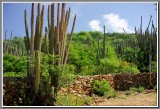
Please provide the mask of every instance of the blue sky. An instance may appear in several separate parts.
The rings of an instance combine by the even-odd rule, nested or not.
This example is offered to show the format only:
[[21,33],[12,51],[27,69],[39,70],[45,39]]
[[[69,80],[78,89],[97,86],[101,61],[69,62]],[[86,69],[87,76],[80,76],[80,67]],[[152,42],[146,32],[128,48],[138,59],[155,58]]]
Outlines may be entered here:
[[[66,5],[66,9],[68,9],[68,7],[71,7],[71,15],[70,19],[68,32],[70,33],[74,14],[78,15],[77,16],[75,28],[74,32],[87,31],[102,31],[103,29],[103,25],[106,25],[106,31],[109,32],[123,32],[123,28],[129,33],[135,32],[134,31],[135,26],[139,28],[140,24],[140,18],[142,15],[143,19],[143,30],[145,30],[148,24],[151,15],[155,25],[158,25],[156,24],[157,18],[157,13],[155,9],[157,7],[152,3],[109,3],[105,2],[107,3],[67,3]],[[4,3],[3,6],[3,36],[5,32],[6,29],[7,31],[7,38],[11,37],[10,36],[10,32],[12,29],[13,35],[14,36],[25,36],[24,16],[24,12],[25,8],[27,10],[28,18],[29,32],[30,30],[30,23],[31,7],[31,3]],[[48,3],[42,3],[45,7],[44,20],[44,29],[47,25],[47,9]],[[35,6],[35,17],[37,16],[36,11],[37,13],[36,4]]]

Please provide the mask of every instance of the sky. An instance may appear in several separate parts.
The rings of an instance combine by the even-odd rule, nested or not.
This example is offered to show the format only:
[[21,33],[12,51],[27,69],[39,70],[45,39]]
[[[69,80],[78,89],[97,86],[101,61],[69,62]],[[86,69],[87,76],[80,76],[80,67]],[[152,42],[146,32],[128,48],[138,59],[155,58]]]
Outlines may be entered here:
[[[68,32],[70,34],[74,16],[76,13],[77,19],[76,17],[76,22],[74,32],[87,31],[103,31],[104,24],[106,28],[106,32],[113,33],[111,32],[116,32],[123,33],[123,27],[127,33],[133,33],[135,27],[138,28],[140,27],[140,19],[142,15],[143,22],[142,20],[142,25],[143,31],[146,29],[150,19],[151,14],[152,15],[152,19],[154,23],[155,27],[157,24],[157,15],[156,6],[152,3],[125,3],[121,2],[117,3],[109,3],[106,2],[102,3],[66,3],[66,11],[70,6],[71,8],[71,14],[69,22]],[[31,3],[3,3],[3,39],[4,37],[5,32],[7,29],[7,38],[9,38],[12,30],[12,32],[13,36],[17,36],[20,37],[25,36],[24,14],[24,12],[25,8],[27,11],[28,24],[29,30],[29,34],[30,32],[30,27],[31,7]],[[44,33],[45,28],[48,24],[47,23],[47,11],[48,5],[51,3],[41,3],[42,6],[43,4],[45,8],[44,15],[44,24],[43,35]],[[35,18],[36,20],[37,10],[37,3],[35,3]],[[55,3],[55,10],[57,10],[57,3]]]

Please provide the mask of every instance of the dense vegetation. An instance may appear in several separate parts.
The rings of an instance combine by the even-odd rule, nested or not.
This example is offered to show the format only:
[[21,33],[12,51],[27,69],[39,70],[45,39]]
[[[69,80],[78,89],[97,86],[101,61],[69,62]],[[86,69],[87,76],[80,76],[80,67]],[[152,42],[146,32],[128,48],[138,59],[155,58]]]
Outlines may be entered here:
[[[27,17],[27,13],[25,9],[24,13],[26,34],[25,38],[14,36],[12,39],[12,31],[10,39],[6,39],[7,32],[5,32],[5,39],[3,42],[3,59],[4,57],[3,66],[3,73],[4,77],[27,77],[27,86],[29,86],[29,94],[23,99],[34,102],[28,105],[56,105],[52,103],[61,98],[57,98],[58,93],[57,92],[59,87],[61,86],[65,87],[67,84],[72,83],[77,75],[81,75],[86,76],[90,75],[107,74],[123,73],[136,74],[142,72],[157,72],[157,43],[155,43],[157,40],[157,30],[154,26],[152,20],[151,30],[149,30],[151,19],[147,28],[143,33],[142,29],[142,22],[141,24],[138,30],[135,27],[135,33],[131,34],[123,33],[105,33],[105,25],[104,28],[104,32],[94,31],[82,31],[78,33],[73,33],[76,19],[76,14],[73,21],[72,29],[71,33],[67,33],[68,24],[70,15],[70,7],[65,13],[65,3],[62,3],[62,12],[60,17],[60,5],[58,2],[57,11],[57,25],[54,25],[54,4],[48,5],[48,27],[45,28],[45,35],[42,34],[44,15],[44,6],[42,6],[42,11],[39,3],[37,7],[38,13],[36,18],[35,33],[34,35],[34,3],[32,3],[31,14],[31,37],[29,37]],[[115,92],[110,89],[106,81],[99,82],[95,81],[93,84],[93,92],[102,95],[106,95],[106,93],[111,93],[113,97]],[[99,91],[98,87],[102,86]],[[141,18],[141,23],[142,21],[142,16]],[[105,89],[107,90],[100,90]]]
[[[149,65],[149,59],[144,57],[145,61],[142,61],[138,58],[142,57],[145,53],[145,51],[139,50],[138,46],[136,51],[134,45],[133,47],[129,45],[127,46],[123,45],[123,54],[119,53],[122,48],[119,47],[122,47],[117,45],[120,44],[136,39],[134,34],[128,35],[120,33],[106,34],[107,38],[106,45],[106,58],[101,59],[99,60],[100,62],[99,63],[97,59],[98,39],[99,41],[99,45],[102,45],[103,38],[103,34],[100,32],[92,32],[94,31],[87,32],[83,31],[78,33],[74,33],[72,42],[66,67],[64,74],[69,75],[67,74],[76,75],[92,75],[99,74],[120,73],[131,73],[148,72],[149,70],[148,63]],[[14,72],[18,74],[22,73],[26,73],[26,54],[25,49],[20,48],[19,51],[22,52],[22,50],[24,50],[22,55],[19,56],[5,53],[4,56],[4,66],[3,70],[5,76],[7,72]],[[11,40],[13,45],[19,44],[18,43],[20,39],[21,43],[22,45],[23,43],[23,38],[19,38],[15,37]],[[152,62],[153,66],[152,67],[152,71],[156,73],[156,57]],[[102,47],[100,47],[100,54],[101,56]],[[153,55],[153,57],[156,53],[154,50]],[[48,67],[44,64],[43,65],[44,67]],[[136,57],[134,59],[134,52]],[[15,48],[17,47],[15,46],[11,46]],[[147,64],[142,64],[145,62]],[[7,42],[7,40],[3,42]],[[136,59],[136,61],[133,60]]]
[[[120,48],[114,43],[118,43],[120,44],[128,40],[131,40],[133,37],[136,38],[136,35],[134,34],[129,35],[123,34],[118,33],[106,34],[107,38],[106,45],[106,58],[101,58],[101,56],[99,56],[99,59],[97,54],[98,48],[99,45],[99,55],[101,55],[103,47],[102,48],[103,38],[103,33],[99,32],[91,32],[81,31],[83,32],[75,33],[73,35],[73,39],[71,45],[67,63],[64,69],[62,73],[61,71],[60,77],[59,86],[66,87],[67,84],[73,83],[77,75],[81,75],[85,76],[90,75],[104,74],[117,73],[130,73],[134,74],[142,72],[148,72],[149,70],[149,59],[146,63],[148,62],[148,64],[143,64],[143,69],[141,66],[143,61],[139,60],[138,60],[140,54],[144,54],[142,50],[138,50],[135,52],[134,46],[132,47],[127,46],[123,46],[124,51],[122,56],[118,51]],[[7,51],[4,53],[3,59],[4,57],[3,64],[3,72],[4,77],[26,77],[27,75],[27,55],[26,57],[27,52],[22,47],[18,49],[20,50],[13,50],[13,52]],[[44,56],[44,62],[43,64],[41,60],[42,74],[44,78],[49,79],[48,70],[50,66],[47,64],[47,60],[49,60],[49,55]],[[25,40],[22,38],[14,37],[11,41],[13,45],[17,45],[18,47],[19,41],[21,46],[25,46],[23,42]],[[111,90],[107,92],[103,91],[102,89],[104,95],[110,97],[115,96],[115,92]],[[152,60],[152,72],[156,72],[157,67],[156,69],[157,64],[156,60]],[[4,43],[9,42],[9,40],[4,40]],[[13,48],[11,49],[16,49],[16,46],[12,46]],[[135,53],[136,58],[133,57],[133,53]],[[42,58],[43,57],[43,53],[42,52],[41,57]],[[59,100],[60,95],[57,99]],[[44,41],[41,43],[44,44]],[[20,55],[17,54],[20,52]],[[134,59],[137,59],[135,62]],[[98,42],[99,40],[99,44],[98,46]],[[152,52],[155,53],[156,55],[156,52]],[[139,49],[141,48],[136,48]],[[43,39],[44,40],[44,36]]]

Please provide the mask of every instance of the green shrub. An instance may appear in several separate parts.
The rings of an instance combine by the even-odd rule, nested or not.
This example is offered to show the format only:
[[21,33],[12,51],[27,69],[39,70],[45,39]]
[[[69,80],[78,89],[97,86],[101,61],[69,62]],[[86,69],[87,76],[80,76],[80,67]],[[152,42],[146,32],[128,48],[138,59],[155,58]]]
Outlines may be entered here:
[[135,87],[130,87],[129,90],[128,89],[125,93],[125,95],[129,95],[134,94],[137,90],[137,88]]
[[118,62],[118,58],[113,58],[107,59],[106,57],[105,59],[101,59],[100,66],[99,65],[99,70],[101,73],[102,74],[117,73],[129,73],[136,74],[140,72],[136,67],[136,66],[125,61],[119,60]]
[[119,61],[113,58],[109,59],[105,58],[106,59],[101,59],[100,61],[99,72],[102,74],[117,73],[118,72],[119,62]]
[[69,84],[74,83],[75,79],[76,79],[76,75],[70,73],[68,74],[64,74],[60,76],[60,80],[59,83],[61,87],[65,87]]
[[70,73],[74,74],[75,72],[75,66],[72,64],[68,64],[66,65],[65,66],[65,70],[64,68],[65,72],[63,73]]
[[9,72],[14,72],[18,73],[19,72],[23,73],[27,73],[27,69],[26,71],[27,67],[26,66],[27,60],[25,56],[23,56],[19,57],[8,54],[5,54],[3,58],[4,59],[3,62],[3,71],[4,73]]
[[125,92],[125,95],[129,95],[133,94],[133,91],[129,91],[129,90]]
[[118,97],[121,99],[126,99],[126,96],[122,96]]
[[135,92],[137,91],[137,88],[135,87],[130,87],[129,90]]
[[116,91],[112,90],[108,90],[110,91],[105,92],[105,96],[109,99],[109,98],[113,98],[117,96],[117,95]]
[[91,97],[85,97],[84,102],[84,103],[88,105],[89,104],[93,103],[93,101]]
[[93,93],[97,95],[103,96],[107,93],[106,92],[111,90],[110,84],[105,80],[97,81],[99,80],[93,80],[92,85],[91,83],[91,87],[92,93]]
[[130,71],[131,73],[136,74],[140,73],[140,72],[136,67],[132,66],[131,65]]
[[85,96],[75,96],[77,95],[62,93],[64,94],[60,93],[59,93],[57,97],[57,100],[56,105],[61,106],[82,106],[86,105],[94,103],[93,102],[92,98],[87,96],[83,97]]
[[145,90],[144,87],[140,86],[141,87],[137,88],[137,92],[141,92],[140,93],[144,91]]
[[75,81],[76,77],[75,73],[74,75],[75,70],[75,66],[73,65],[71,65],[67,64],[66,66],[65,64],[64,71],[63,69],[61,76],[60,74],[60,78],[59,81],[60,79],[59,83],[61,87],[65,87],[69,84],[73,83]]
[[156,74],[157,70],[157,62],[153,61],[152,62],[152,72],[155,72]]
[[3,77],[26,77],[27,76],[26,73],[22,72],[5,72],[3,75]]
[[125,92],[126,95],[128,95],[132,94],[136,92],[139,92],[140,93],[144,91],[145,89],[145,88],[141,86],[138,88],[134,87],[130,87],[128,91]]
[[85,65],[87,66],[82,66],[81,69],[81,73],[80,74],[85,76],[88,75],[94,75],[98,72],[96,72],[97,66],[93,65]]
[[131,73],[136,74],[140,72],[136,67],[135,65],[131,65],[131,64],[125,61],[121,61],[120,64],[119,68],[119,72],[124,73]]

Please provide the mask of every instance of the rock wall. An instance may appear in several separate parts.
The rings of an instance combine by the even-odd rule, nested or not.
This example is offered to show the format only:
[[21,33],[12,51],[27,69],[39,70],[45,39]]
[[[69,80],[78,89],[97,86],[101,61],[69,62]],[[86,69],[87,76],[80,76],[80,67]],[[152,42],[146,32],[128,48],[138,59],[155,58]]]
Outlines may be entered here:
[[23,94],[27,93],[25,89],[24,88],[26,85],[26,78],[16,77],[6,77],[4,78],[3,79],[3,105],[6,106],[12,106],[16,103],[17,104],[22,105],[24,99],[21,99],[25,97],[25,95]]
[[62,93],[64,90],[64,92],[68,92],[72,94],[77,94],[86,95],[90,95],[91,93],[90,94],[91,90],[90,92],[91,88],[91,85],[93,80],[101,80],[103,79],[108,80],[110,85],[112,86],[114,85],[113,82],[113,76],[111,75],[106,75],[108,76],[104,75],[97,75],[93,76],[78,76],[76,82],[72,84],[69,85],[67,89],[61,88]]
[[[150,88],[149,79],[149,73],[140,73],[135,75],[125,74],[120,74],[114,75],[114,80],[113,78],[114,82],[113,81],[114,85],[113,85],[115,90],[120,90],[122,91],[130,89],[128,88],[132,86],[137,87],[142,86],[146,88]],[[153,86],[157,84],[157,75],[156,73],[152,73],[151,76],[151,82]]]
[[[78,76],[76,81],[75,82],[75,83],[68,85],[68,88],[61,88],[60,91],[65,92],[66,92],[78,95],[90,95],[91,93],[91,85],[93,80],[105,80],[110,84],[113,89],[117,91],[118,90],[122,91],[130,89],[128,88],[134,86],[136,87],[141,86],[142,86],[146,88],[149,88],[149,73],[142,73],[134,75],[128,74],[112,74],[104,75],[86,76]],[[13,100],[10,98],[20,98],[16,95],[21,95],[25,92],[22,91],[27,91],[23,89],[24,85],[25,83],[26,85],[26,79],[24,78],[3,78],[3,93],[4,99],[3,97],[4,103],[5,104],[12,104],[10,103]],[[151,76],[152,84],[153,86],[157,84],[157,73],[152,73]],[[11,101],[9,101],[7,100],[11,100]]]
[[[61,88],[61,91],[68,92],[73,94],[90,95],[91,93],[91,84],[93,80],[100,80],[104,79],[110,84],[113,89],[117,91],[117,90],[122,91],[128,90],[131,87],[137,87],[142,86],[146,88],[149,88],[150,84],[149,86],[149,73],[141,73],[139,74],[134,75],[128,74],[118,74],[110,75],[112,74],[104,75],[87,76],[81,76],[77,77],[77,81],[74,83],[69,85],[67,89],[63,88]],[[151,80],[152,80],[151,82],[153,86],[157,84],[157,75],[156,73],[152,73],[151,76]]]

